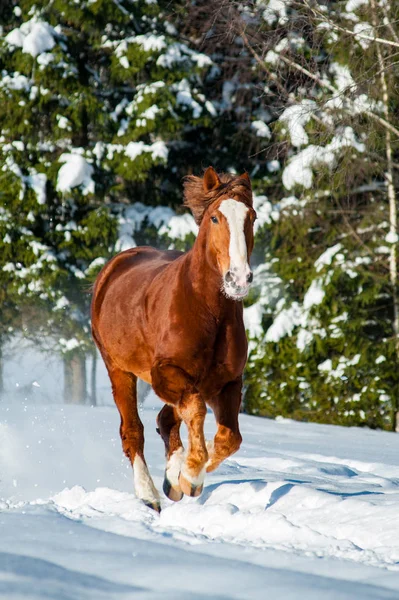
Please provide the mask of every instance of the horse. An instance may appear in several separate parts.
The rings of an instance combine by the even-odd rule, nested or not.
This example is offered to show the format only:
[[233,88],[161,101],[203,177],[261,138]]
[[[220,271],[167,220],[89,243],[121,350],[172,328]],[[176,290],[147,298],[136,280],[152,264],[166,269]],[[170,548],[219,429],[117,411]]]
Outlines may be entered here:
[[[202,491],[206,472],[212,472],[224,460],[238,450],[242,441],[238,420],[242,391],[242,376],[247,357],[247,342],[243,319],[243,298],[247,295],[253,276],[249,263],[254,241],[253,226],[256,215],[253,205],[251,183],[248,175],[217,174],[213,167],[208,167],[202,178],[192,175],[186,177],[184,184],[184,205],[191,209],[199,230],[193,247],[186,253],[173,250],[161,251],[151,247],[135,247],[117,254],[101,270],[94,285],[91,310],[92,334],[106,366],[112,386],[113,396],[121,417],[120,432],[123,451],[131,462],[136,496],[148,506],[159,512],[161,503],[144,458],[144,429],[138,413],[136,387],[137,377],[151,384],[158,397],[165,403],[156,418],[157,431],[165,444],[166,466],[163,487],[165,496],[177,502],[185,495],[197,497]],[[213,411],[217,424],[217,429],[213,442],[205,442],[204,427],[207,404]],[[188,447],[185,453],[179,432],[182,420],[188,429]]]

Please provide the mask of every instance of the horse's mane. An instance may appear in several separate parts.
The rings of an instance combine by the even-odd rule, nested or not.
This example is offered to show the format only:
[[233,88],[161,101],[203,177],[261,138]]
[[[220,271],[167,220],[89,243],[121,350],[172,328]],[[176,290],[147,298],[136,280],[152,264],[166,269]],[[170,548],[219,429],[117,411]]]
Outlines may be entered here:
[[211,204],[221,196],[227,194],[232,197],[240,196],[243,202],[249,206],[252,206],[252,190],[249,178],[230,174],[218,174],[220,182],[218,186],[207,192],[204,188],[203,178],[192,175],[185,177],[184,182],[184,206],[190,208],[197,224],[200,225],[205,212]]

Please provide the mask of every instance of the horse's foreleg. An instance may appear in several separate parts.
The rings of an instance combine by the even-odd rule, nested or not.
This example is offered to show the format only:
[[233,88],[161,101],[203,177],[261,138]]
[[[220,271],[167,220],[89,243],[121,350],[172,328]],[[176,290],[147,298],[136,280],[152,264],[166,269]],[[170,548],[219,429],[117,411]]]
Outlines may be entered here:
[[241,444],[242,438],[239,430],[238,417],[241,401],[242,379],[228,383],[217,397],[207,402],[214,412],[218,427],[213,443],[213,447],[208,448],[210,456],[205,471],[210,472],[216,469],[222,461],[237,451]]
[[208,458],[203,429],[206,412],[206,404],[197,392],[189,375],[183,370],[172,364],[166,359],[160,359],[153,366],[151,374],[153,388],[157,395],[173,407],[177,414],[186,424],[188,431],[188,450],[184,461],[181,465],[179,480],[181,490],[185,495],[198,496],[202,491],[205,474],[205,465]]
[[163,487],[164,494],[174,501],[179,501],[183,497],[183,493],[180,487],[179,478],[181,467],[184,457],[183,453],[184,451],[180,436],[180,426],[182,420],[173,406],[166,404],[161,410],[157,417],[157,423],[158,431],[164,441],[166,457],[166,466]]
[[137,394],[136,390],[137,378],[135,375],[116,369],[108,369],[109,375],[111,380],[114,399],[121,417],[120,434],[124,453],[129,459],[133,467],[135,491],[137,497],[150,507],[159,512],[160,510],[160,500],[159,495],[154,485],[146,464],[144,456],[144,429],[137,410]]
[[202,492],[205,475],[205,467],[208,457],[204,434],[204,424],[206,413],[206,405],[198,393],[189,393],[184,395],[178,407],[178,410],[188,429],[188,448],[185,460],[181,467],[180,477],[179,478],[180,486],[184,494],[191,496],[198,496]]

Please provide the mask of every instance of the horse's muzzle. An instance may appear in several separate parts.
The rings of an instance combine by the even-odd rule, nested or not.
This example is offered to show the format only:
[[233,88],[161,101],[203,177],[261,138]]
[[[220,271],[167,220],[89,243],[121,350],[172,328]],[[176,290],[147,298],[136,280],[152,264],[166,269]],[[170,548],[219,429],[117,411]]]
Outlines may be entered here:
[[241,274],[241,277],[235,272],[229,269],[224,276],[223,281],[223,286],[225,294],[232,299],[239,300],[243,298],[247,295],[249,290],[250,284],[253,280],[253,275],[252,271],[248,269],[245,274]]

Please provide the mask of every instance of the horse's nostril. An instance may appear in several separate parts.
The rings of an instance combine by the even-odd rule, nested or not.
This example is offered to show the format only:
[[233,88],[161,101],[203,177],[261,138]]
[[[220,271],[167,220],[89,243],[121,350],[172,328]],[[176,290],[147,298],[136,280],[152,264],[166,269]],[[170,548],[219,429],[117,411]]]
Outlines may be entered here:
[[253,274],[251,271],[247,276],[247,282],[250,283],[253,281]]
[[225,277],[225,281],[229,283],[230,282],[232,282],[233,278],[230,270],[226,272]]

